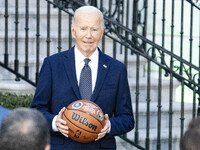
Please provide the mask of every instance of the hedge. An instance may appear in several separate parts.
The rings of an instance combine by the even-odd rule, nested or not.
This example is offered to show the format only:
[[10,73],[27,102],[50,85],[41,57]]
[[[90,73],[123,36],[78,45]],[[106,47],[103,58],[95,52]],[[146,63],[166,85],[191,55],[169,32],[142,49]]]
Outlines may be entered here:
[[30,107],[31,104],[33,99],[33,95],[19,95],[11,93],[1,93],[0,91],[0,105],[3,107],[7,108],[12,109],[20,107]]

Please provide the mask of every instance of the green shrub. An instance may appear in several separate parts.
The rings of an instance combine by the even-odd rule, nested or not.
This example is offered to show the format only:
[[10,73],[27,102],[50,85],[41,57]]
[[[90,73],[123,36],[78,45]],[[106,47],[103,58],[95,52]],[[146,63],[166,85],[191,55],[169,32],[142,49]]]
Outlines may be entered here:
[[30,107],[31,104],[33,99],[33,95],[18,95],[11,93],[0,93],[0,105],[6,108],[12,109],[20,107]]

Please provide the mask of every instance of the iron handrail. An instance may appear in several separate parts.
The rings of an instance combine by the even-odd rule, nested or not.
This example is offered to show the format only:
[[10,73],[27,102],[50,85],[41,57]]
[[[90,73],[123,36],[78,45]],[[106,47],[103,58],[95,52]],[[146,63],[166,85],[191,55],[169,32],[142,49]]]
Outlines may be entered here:
[[[130,29],[122,24],[118,22],[114,19],[109,17],[109,16],[104,15],[105,24],[109,24],[104,28],[108,29],[108,31],[104,33],[105,35],[119,43],[124,46],[128,48],[132,51],[139,54],[147,59],[152,61],[166,71],[166,74],[171,73],[172,73],[175,78],[180,81],[182,81],[183,80],[185,85],[192,89],[193,89],[195,86],[200,93],[200,87],[199,82],[198,83],[199,78],[196,83],[195,79],[199,73],[200,72],[200,68],[193,64],[187,61],[179,56],[168,50],[155,43],[141,35]],[[178,66],[172,66],[176,68],[176,71],[170,69],[170,67],[166,64],[165,59],[163,54],[165,54],[169,55],[172,59],[176,59],[176,61],[180,62],[182,68],[176,67]],[[157,49],[159,54],[160,54],[161,62],[158,62],[156,57],[154,56],[149,55],[149,51],[145,51],[142,47],[146,44],[153,46],[148,50],[153,49]],[[133,36],[132,37],[132,38],[136,39],[137,42],[139,38],[142,42],[140,45],[139,43],[135,44],[117,31],[115,30],[121,28],[122,29],[126,34]],[[58,5],[50,0],[45,0],[48,2],[67,13],[73,16],[72,12],[68,10],[67,5],[64,5],[64,6],[60,4]],[[187,68],[184,66],[186,65],[190,68],[194,69],[197,73],[193,75],[193,79],[187,72]],[[79,0],[75,0],[68,2],[65,0],[68,3],[72,3],[81,6],[86,5],[85,3]],[[178,73],[177,72],[180,68],[180,70],[184,69],[186,74],[187,78],[183,76],[182,72]]]
[[191,0],[185,0],[188,2],[193,6],[199,10],[200,10],[200,1],[198,6],[197,4],[198,2],[198,0],[195,1],[197,2],[195,2]]

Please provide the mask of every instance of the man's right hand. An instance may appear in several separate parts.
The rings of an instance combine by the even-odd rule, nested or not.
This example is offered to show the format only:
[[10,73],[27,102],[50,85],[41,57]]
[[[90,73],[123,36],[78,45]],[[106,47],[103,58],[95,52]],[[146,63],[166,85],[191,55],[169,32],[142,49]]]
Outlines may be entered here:
[[66,108],[64,107],[63,107],[58,114],[56,121],[56,126],[59,132],[60,131],[64,136],[68,137],[69,132],[68,131],[69,127],[68,129],[67,122],[61,118],[63,117],[62,116]]

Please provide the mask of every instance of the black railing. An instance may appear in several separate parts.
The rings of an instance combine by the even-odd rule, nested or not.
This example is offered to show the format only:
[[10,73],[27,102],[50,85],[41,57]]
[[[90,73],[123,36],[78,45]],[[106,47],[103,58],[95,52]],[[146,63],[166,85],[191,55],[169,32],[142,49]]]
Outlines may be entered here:
[[[139,149],[145,150],[154,149],[160,150],[164,148],[170,150],[174,149],[174,141],[178,140],[182,137],[188,121],[200,114],[200,109],[197,109],[196,102],[200,103],[200,73],[200,30],[199,5],[198,1],[191,1],[187,0],[177,1],[172,0],[171,2],[163,0],[150,2],[145,0],[89,0],[86,2],[83,0],[60,0],[32,1],[26,0],[25,4],[17,0],[14,5],[10,0],[5,0],[2,4],[4,12],[0,12],[1,20],[5,25],[0,32],[4,34],[1,53],[0,65],[12,73],[16,75],[15,80],[18,81],[22,79],[36,87],[39,75],[39,71],[43,58],[52,54],[69,48],[74,45],[74,40],[72,39],[70,27],[73,14],[75,9],[83,5],[89,4],[97,7],[104,13],[105,23],[105,33],[100,44],[102,51],[125,63],[127,66],[131,89],[132,98],[136,123],[134,131],[120,137]],[[185,21],[189,21],[188,37],[185,37]],[[179,95],[180,102],[174,96],[178,85],[180,86]],[[178,137],[175,135],[176,131],[172,128],[178,123]],[[186,99],[187,91],[193,91],[189,100]],[[162,141],[164,137],[168,140],[167,145],[163,146]],[[168,93],[164,93],[166,82],[169,89]],[[184,16],[190,9],[190,15],[188,18]],[[177,24],[180,35],[177,36]],[[186,101],[191,101],[191,104],[186,105]],[[180,16],[177,20],[177,9]],[[164,133],[164,126],[168,130]],[[163,115],[167,118],[163,121]],[[156,138],[150,135],[156,134]],[[188,109],[192,111],[187,114]],[[136,68],[132,68],[134,63]],[[13,32],[15,36],[13,40]],[[179,114],[176,116],[177,110]]]

